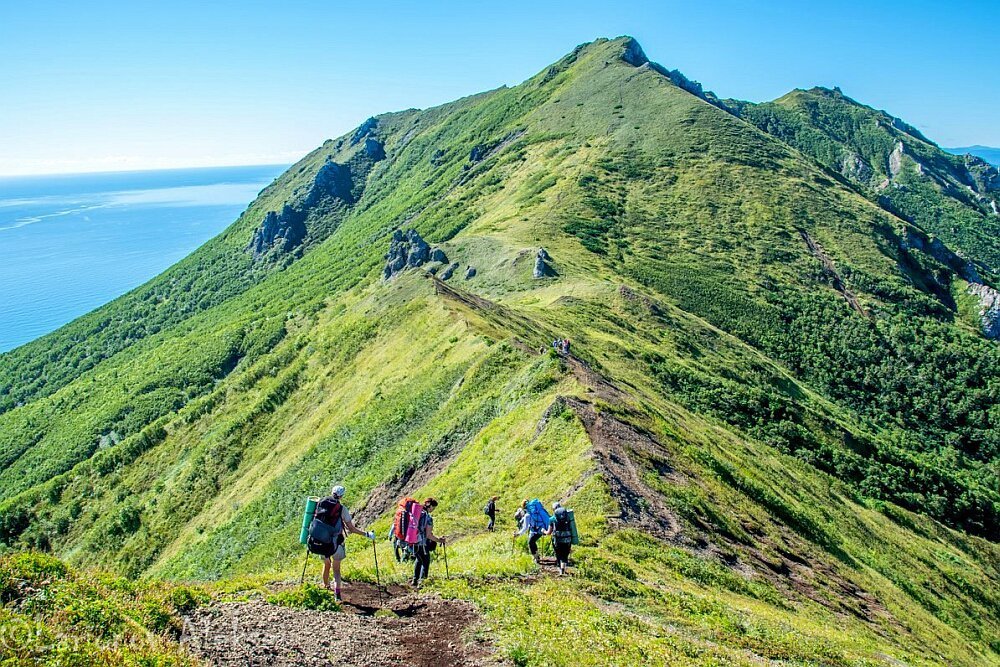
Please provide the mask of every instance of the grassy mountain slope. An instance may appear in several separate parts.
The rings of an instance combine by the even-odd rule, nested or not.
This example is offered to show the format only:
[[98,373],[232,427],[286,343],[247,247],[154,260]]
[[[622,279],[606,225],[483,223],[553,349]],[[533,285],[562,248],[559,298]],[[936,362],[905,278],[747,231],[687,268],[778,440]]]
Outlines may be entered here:
[[[404,492],[441,498],[440,527],[458,538],[449,550],[455,580],[436,583],[440,593],[475,600],[486,617],[489,636],[514,663],[669,662],[756,664],[764,658],[795,664],[991,664],[1000,661],[1000,554],[997,543],[1000,355],[956,297],[963,276],[931,252],[899,241],[942,233],[919,216],[900,217],[858,183],[833,173],[824,153],[752,119],[751,107],[729,112],[678,86],[629,39],[586,44],[527,82],[432,109],[379,116],[311,153],[267,189],[228,231],[151,283],[42,340],[0,357],[0,540],[6,547],[51,550],[78,565],[98,563],[130,574],[192,580],[287,576],[299,568],[297,534],[302,499],[342,480],[358,517],[384,531],[392,502]],[[566,500],[576,508],[584,538],[572,580],[520,579],[535,567],[500,534],[481,533],[480,506],[493,489],[507,512],[527,496]],[[383,253],[396,228],[415,229],[461,267],[447,283],[416,269],[382,281]],[[942,187],[932,192],[971,221],[953,241],[968,259],[995,266],[997,220],[976,201],[952,197]],[[248,250],[271,210],[284,231],[260,257]],[[370,555],[351,540],[348,577],[372,579]],[[548,641],[553,623],[580,633],[586,653]],[[907,130],[892,129],[921,161],[933,146]],[[573,358],[537,353],[560,335],[573,340]],[[538,247],[551,257],[552,276],[531,277]],[[830,124],[794,114],[796,125],[828,138]],[[851,123],[836,148],[865,141]],[[302,242],[282,252],[284,240],[304,228]]]
[[1000,203],[1000,181],[996,169],[980,158],[970,155],[956,156],[942,150],[905,122],[852,100],[837,89],[814,88],[809,90],[796,90],[773,102],[762,104],[738,103],[734,105],[741,117],[792,145],[858,186],[885,209],[922,227],[968,258],[979,262],[978,268],[995,281],[1000,260],[995,241],[995,221]]

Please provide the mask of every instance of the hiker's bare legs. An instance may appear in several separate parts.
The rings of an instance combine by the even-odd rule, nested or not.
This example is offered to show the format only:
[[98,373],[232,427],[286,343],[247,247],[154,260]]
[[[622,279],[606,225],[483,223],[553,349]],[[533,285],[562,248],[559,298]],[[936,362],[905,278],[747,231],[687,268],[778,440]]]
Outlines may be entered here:
[[335,585],[335,590],[338,591],[341,589],[341,561],[332,558],[333,566],[333,570]]
[[[329,579],[331,564],[331,559],[328,557],[323,559],[323,563],[324,563],[322,576],[324,588],[329,589],[330,587],[329,583]],[[339,563],[337,563],[337,573],[336,575],[339,583]]]

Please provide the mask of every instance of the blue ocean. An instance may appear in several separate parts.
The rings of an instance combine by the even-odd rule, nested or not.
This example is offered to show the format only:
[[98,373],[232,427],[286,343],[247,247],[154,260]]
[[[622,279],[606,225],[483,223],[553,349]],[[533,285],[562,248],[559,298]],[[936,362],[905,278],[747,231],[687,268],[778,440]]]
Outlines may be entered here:
[[232,223],[263,188],[288,167],[283,165],[0,178],[0,353],[34,339],[144,283],[197,248]]

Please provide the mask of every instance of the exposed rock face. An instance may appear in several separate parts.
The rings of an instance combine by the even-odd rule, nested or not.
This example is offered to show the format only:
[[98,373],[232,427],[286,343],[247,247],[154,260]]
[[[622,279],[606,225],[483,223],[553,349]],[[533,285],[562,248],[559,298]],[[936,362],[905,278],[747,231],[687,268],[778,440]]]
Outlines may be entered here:
[[625,44],[624,50],[621,57],[625,62],[634,66],[639,67],[649,62],[648,58],[639,44],[635,39],[628,39]]
[[386,154],[382,143],[371,137],[366,137],[364,145],[364,150],[367,156],[374,161],[378,161],[384,159]]
[[971,283],[968,288],[969,293],[978,297],[980,301],[980,317],[982,329],[985,336],[992,340],[1000,339],[1000,292],[986,285]]
[[477,271],[473,266],[468,266],[465,273],[465,279],[468,280],[476,276]]
[[315,204],[321,199],[328,196],[338,198],[349,202],[352,201],[351,189],[353,184],[350,167],[329,160],[318,171],[312,188],[303,202],[303,206],[311,206]]
[[841,165],[841,173],[848,179],[863,183],[868,183],[873,175],[873,171],[866,161],[858,155],[854,153],[849,153],[844,156]]
[[905,154],[904,146],[902,142],[898,142],[896,146],[889,156],[888,161],[888,170],[891,178],[894,179],[898,177],[902,169],[902,159]]
[[454,272],[458,269],[459,265],[457,263],[453,263],[446,268],[442,272],[440,276],[441,280],[449,280],[453,276]]
[[968,282],[973,283],[981,283],[982,279],[975,266],[969,261],[950,249],[938,238],[926,238],[910,230],[900,244],[902,250],[907,251],[912,248],[924,252],[951,269]]
[[305,240],[308,230],[305,223],[310,210],[324,202],[337,201],[346,204],[353,203],[353,181],[350,167],[329,160],[317,172],[313,182],[305,193],[300,195],[291,203],[285,203],[280,213],[273,211],[266,213],[264,219],[255,231],[247,248],[253,255],[255,260],[260,259],[273,251],[277,254],[287,253],[295,248]]
[[976,192],[981,193],[1000,192],[1000,171],[979,157],[969,154],[965,156],[965,163],[968,174],[968,180]]
[[[419,267],[429,262],[439,262],[444,263],[449,260],[441,248],[431,248],[415,229],[408,230],[396,230],[393,234],[388,252],[385,256],[387,262],[383,270],[383,278],[388,279],[406,269]],[[442,279],[447,279],[458,265],[451,266],[442,273]],[[432,267],[432,273],[436,273],[441,267]]]
[[533,278],[539,279],[553,275],[551,268],[548,263],[550,256],[544,248],[540,248],[537,253],[533,270]]
[[370,117],[360,125],[352,136],[350,143],[355,146],[357,144],[363,139],[372,133],[377,127],[378,123],[378,119],[374,117]]
[[270,251],[274,250],[280,253],[287,253],[303,242],[306,234],[306,228],[302,216],[298,215],[287,203],[280,214],[273,211],[267,213],[262,223],[255,231],[248,248],[253,254],[254,259],[259,259]]

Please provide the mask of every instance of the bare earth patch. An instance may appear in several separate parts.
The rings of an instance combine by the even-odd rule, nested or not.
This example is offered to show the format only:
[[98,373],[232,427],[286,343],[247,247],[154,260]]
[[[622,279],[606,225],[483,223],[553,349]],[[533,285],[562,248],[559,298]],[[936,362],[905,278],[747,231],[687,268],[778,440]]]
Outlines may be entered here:
[[375,586],[359,584],[345,585],[343,610],[339,612],[316,611],[272,605],[260,600],[220,603],[196,610],[186,618],[183,642],[193,654],[218,666],[289,666],[296,665],[373,667],[377,666],[454,667],[493,664],[488,646],[467,642],[467,630],[479,621],[472,604],[407,591],[399,587],[390,587],[381,604]]

